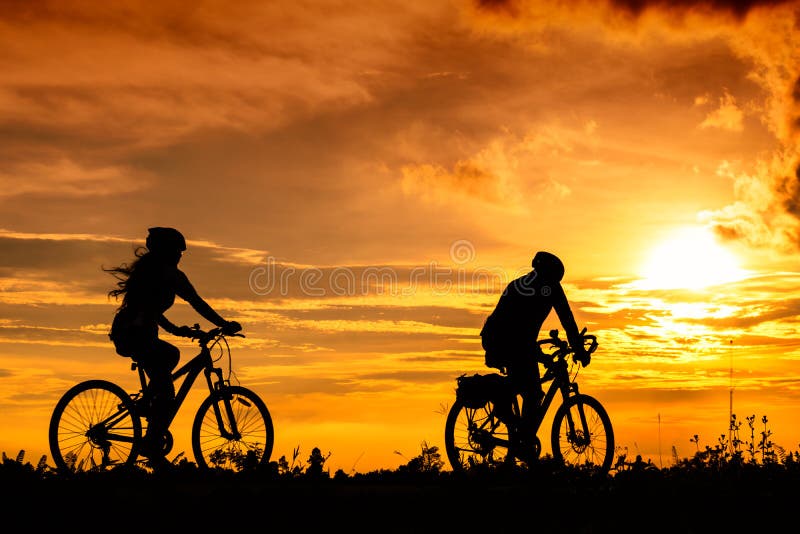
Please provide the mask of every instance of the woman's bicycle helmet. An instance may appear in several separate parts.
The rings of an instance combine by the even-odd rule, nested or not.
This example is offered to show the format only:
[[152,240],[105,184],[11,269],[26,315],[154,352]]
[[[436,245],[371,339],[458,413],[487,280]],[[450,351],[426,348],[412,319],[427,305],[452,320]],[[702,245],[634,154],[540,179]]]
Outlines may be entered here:
[[154,252],[165,252],[186,251],[186,242],[183,235],[177,230],[173,228],[163,227],[153,227],[148,229],[148,235],[146,239],[146,246],[149,251]]

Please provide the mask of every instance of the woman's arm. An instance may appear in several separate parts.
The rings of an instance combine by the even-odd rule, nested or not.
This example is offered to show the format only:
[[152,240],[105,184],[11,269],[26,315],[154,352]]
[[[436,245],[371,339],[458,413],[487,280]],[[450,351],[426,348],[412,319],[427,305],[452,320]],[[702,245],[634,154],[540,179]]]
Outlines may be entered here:
[[199,295],[184,273],[179,270],[179,276],[178,285],[175,293],[192,306],[200,315],[213,324],[220,327],[225,327],[230,326],[231,322],[227,321],[221,316],[202,298]]
[[179,327],[170,321],[162,314],[158,319],[158,325],[162,327],[166,331],[171,334],[175,335],[179,335]]

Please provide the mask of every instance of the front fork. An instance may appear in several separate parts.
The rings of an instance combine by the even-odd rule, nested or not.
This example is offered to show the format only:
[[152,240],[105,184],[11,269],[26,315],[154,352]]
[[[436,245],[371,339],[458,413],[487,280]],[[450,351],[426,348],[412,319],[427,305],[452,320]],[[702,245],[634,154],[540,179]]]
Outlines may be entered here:
[[[577,415],[577,419],[574,415],[573,409],[566,410],[565,418],[567,422],[567,440],[575,447],[582,448],[587,446],[590,441],[590,432],[587,421],[583,403],[578,402],[574,405]],[[572,382],[562,389],[563,400],[566,404],[571,397],[579,396],[578,385],[577,383]]]
[[[218,401],[212,403],[213,408],[221,436],[229,440],[237,440],[241,438],[232,404],[233,396],[229,388],[229,382],[223,379],[221,368],[205,369],[205,376],[210,390]],[[222,406],[230,426],[229,431],[225,425],[225,420],[220,404]]]

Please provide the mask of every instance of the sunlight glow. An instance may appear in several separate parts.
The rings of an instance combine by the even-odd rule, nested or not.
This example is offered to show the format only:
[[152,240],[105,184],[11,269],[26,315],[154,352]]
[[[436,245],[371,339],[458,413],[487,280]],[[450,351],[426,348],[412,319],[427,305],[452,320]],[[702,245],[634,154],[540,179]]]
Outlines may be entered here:
[[681,230],[656,246],[651,252],[641,271],[642,278],[631,285],[638,289],[690,289],[695,290],[737,281],[746,277],[750,273],[741,268],[739,259],[731,252],[718,243],[711,231],[702,227],[689,227]]

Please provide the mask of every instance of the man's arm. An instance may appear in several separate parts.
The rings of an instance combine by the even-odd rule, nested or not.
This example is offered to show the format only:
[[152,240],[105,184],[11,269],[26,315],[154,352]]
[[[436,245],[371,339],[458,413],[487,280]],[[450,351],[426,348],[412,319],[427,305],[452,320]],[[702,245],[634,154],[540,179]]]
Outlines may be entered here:
[[556,284],[552,287],[554,302],[554,306],[560,321],[564,329],[571,348],[575,351],[576,355],[582,354],[584,350],[583,343],[583,339],[581,335],[564,291],[560,284]]

